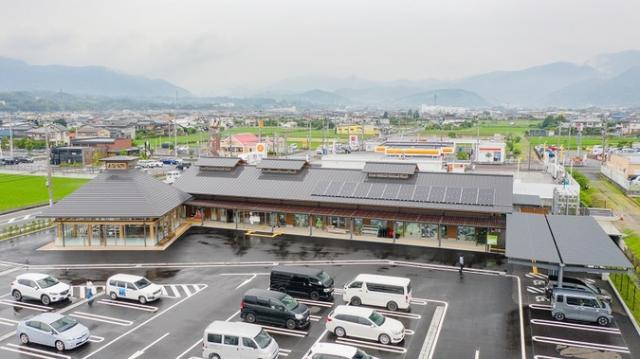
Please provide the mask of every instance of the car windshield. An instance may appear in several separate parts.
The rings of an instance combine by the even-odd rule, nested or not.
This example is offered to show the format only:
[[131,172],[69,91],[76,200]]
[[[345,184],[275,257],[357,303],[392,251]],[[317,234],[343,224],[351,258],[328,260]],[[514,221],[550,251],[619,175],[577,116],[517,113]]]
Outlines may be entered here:
[[291,296],[285,295],[281,300],[287,310],[291,310],[295,309],[298,305],[297,301],[293,298]]
[[374,311],[369,317],[370,320],[378,326],[381,326],[385,321],[385,317],[378,313]]
[[142,289],[150,285],[152,283],[145,278],[142,278],[134,283],[135,285],[138,289]]
[[356,353],[355,354],[352,359],[370,359],[371,357],[367,354],[361,350],[358,349]]
[[263,330],[261,330],[261,331],[254,339],[258,346],[263,349],[270,345],[272,338],[270,335]]
[[50,324],[53,329],[60,333],[68,330],[78,324],[75,320],[69,317],[63,317],[55,321]]
[[37,280],[37,284],[38,284],[40,288],[48,288],[55,285],[60,282],[58,280],[50,276],[44,278],[43,279]]
[[331,277],[325,272],[323,271],[319,273],[318,278],[322,283],[326,284],[330,283],[331,279]]

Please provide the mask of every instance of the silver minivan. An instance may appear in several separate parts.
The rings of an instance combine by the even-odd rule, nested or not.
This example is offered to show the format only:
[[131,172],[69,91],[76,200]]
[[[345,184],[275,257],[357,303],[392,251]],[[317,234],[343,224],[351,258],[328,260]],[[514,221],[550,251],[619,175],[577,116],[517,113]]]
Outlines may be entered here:
[[591,322],[595,322],[602,326],[607,326],[612,322],[613,318],[611,308],[609,304],[599,299],[598,296],[592,293],[578,290],[556,288],[552,293],[551,304],[552,308],[551,313],[556,320],[562,321],[566,319]]
[[279,354],[279,346],[275,341],[261,326],[253,324],[238,322],[214,321],[205,329],[203,337],[203,358],[208,359],[277,359]]

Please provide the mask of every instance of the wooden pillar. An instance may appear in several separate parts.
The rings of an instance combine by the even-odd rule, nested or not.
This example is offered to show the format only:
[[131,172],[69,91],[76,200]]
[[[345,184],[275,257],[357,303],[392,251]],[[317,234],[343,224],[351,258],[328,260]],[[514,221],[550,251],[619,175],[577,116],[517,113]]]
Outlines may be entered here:
[[157,240],[155,233],[156,222],[154,222],[150,224],[150,228],[149,235],[151,239],[153,239],[157,246],[158,243]]
[[354,223],[354,218],[350,218],[350,239],[353,239]]
[[89,224],[87,225],[88,235],[89,246],[92,246],[93,234],[93,224]]
[[125,244],[126,246],[126,242],[124,240],[124,225],[120,224],[119,227],[120,227],[119,236],[124,246]]
[[313,219],[314,221],[313,215],[309,214],[308,217],[309,231],[309,235],[312,236],[313,234]]
[[62,242],[63,247],[64,245],[64,230],[63,223],[61,222],[57,222],[56,225],[57,232],[56,235],[59,242]]

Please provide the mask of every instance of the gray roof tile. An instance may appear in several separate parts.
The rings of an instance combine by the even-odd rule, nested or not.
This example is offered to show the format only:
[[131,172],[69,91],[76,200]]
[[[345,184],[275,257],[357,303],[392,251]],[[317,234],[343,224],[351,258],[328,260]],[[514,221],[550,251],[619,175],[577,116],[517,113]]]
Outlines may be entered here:
[[417,164],[413,163],[400,163],[378,162],[366,162],[362,172],[368,173],[389,174],[396,174],[411,175],[415,173],[417,169]]

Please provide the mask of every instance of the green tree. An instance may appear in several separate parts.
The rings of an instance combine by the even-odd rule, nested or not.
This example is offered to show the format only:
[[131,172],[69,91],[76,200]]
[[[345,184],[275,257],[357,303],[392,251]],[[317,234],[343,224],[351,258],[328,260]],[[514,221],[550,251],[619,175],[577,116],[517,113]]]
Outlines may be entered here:
[[458,151],[456,155],[456,158],[459,160],[469,160],[470,156],[470,154],[468,152],[464,151]]
[[452,132],[448,132],[447,136],[450,138],[456,138],[457,136],[456,132],[450,131]]

